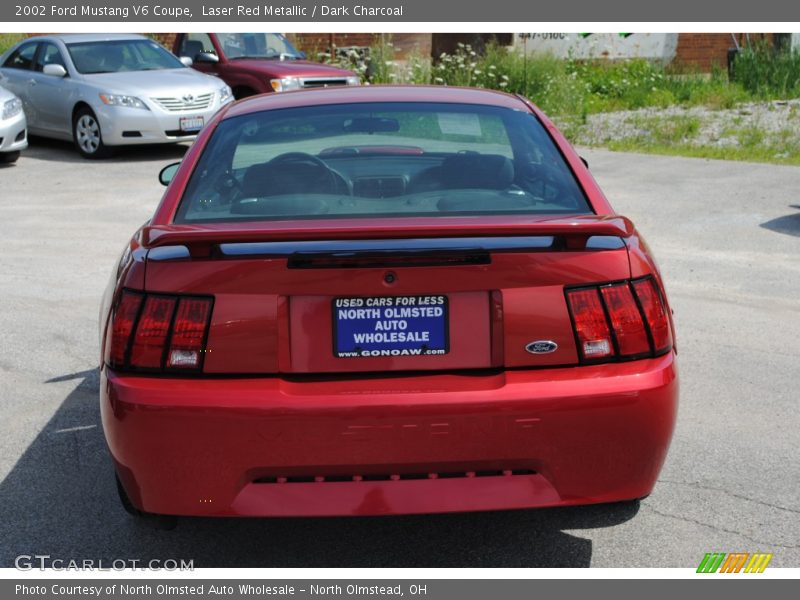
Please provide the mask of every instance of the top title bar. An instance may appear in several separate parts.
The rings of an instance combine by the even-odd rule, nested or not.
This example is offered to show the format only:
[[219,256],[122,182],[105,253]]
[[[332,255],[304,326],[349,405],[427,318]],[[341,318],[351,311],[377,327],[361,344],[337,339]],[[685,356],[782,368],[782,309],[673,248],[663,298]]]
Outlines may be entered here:
[[283,3],[272,3],[262,0],[157,0],[153,1],[105,0],[47,0],[40,2],[25,0],[11,0],[0,5],[0,20],[7,23],[66,22],[326,22],[649,22],[775,22],[800,20],[800,4],[784,0],[759,0],[757,6],[743,0],[671,0],[667,2],[644,2],[640,0],[571,0],[567,2],[548,2],[528,0],[374,0],[321,2],[313,0],[296,0]]

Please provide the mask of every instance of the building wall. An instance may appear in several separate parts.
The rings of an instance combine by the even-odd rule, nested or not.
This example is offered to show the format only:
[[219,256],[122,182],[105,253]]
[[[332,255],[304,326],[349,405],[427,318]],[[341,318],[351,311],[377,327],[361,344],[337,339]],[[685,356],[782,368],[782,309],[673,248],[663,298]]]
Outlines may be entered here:
[[384,43],[392,43],[395,49],[395,58],[401,60],[405,59],[414,54],[426,57],[431,56],[431,34],[419,33],[395,33],[391,34],[371,33],[290,33],[286,36],[300,49],[308,53],[311,59],[316,52],[329,52],[332,46],[339,48],[352,46],[369,47]]
[[490,43],[495,43],[505,46],[510,46],[513,41],[513,34],[507,33],[432,33],[432,57],[437,58],[443,53],[451,54],[457,51],[459,44],[463,44],[468,45],[477,52],[481,52]]
[[376,44],[380,34],[364,33],[288,33],[287,36],[298,49],[306,52],[310,58],[314,58],[314,55],[319,52],[330,52],[332,46],[339,48],[354,46],[368,47]]
[[678,43],[676,57],[676,63],[703,71],[710,71],[714,65],[725,68],[727,64],[728,49],[735,48],[734,35],[740,46],[746,46],[748,35],[751,43],[755,43],[763,40],[769,43],[773,43],[773,34],[752,33],[748,34],[742,33],[733,34],[727,33],[683,33],[678,35]]
[[644,59],[667,64],[675,60],[679,34],[675,33],[607,33],[519,33],[514,36],[513,42],[515,49],[535,55],[548,53],[560,58],[582,60],[603,60],[616,61],[630,59]]

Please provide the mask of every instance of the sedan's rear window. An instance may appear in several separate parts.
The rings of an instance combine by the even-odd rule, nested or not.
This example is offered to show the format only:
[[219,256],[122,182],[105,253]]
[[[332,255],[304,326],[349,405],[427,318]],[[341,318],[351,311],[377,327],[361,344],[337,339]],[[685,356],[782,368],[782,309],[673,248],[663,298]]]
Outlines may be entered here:
[[571,170],[540,122],[529,112],[482,105],[418,103],[405,102],[314,106],[261,112],[222,121],[210,139],[189,182],[175,220],[180,223],[237,220],[521,214],[591,213],[590,207]]

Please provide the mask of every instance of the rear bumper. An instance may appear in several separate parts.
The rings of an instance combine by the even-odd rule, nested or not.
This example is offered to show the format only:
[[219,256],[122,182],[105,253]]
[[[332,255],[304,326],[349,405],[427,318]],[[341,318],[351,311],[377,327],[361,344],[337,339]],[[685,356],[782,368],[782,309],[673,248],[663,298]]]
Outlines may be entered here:
[[619,501],[645,496],[652,490],[669,446],[677,411],[678,383],[673,353],[655,359],[587,367],[512,371],[480,375],[445,374],[308,381],[277,378],[174,379],[124,376],[103,368],[101,387],[101,413],[107,441],[121,479],[134,504],[148,512],[185,515],[254,516],[368,515],[489,510],[569,505]]

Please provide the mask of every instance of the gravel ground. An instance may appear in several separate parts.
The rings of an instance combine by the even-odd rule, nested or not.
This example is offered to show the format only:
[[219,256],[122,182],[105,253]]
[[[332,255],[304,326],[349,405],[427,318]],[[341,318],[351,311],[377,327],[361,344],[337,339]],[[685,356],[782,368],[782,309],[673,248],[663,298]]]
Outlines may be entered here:
[[800,100],[743,104],[731,109],[715,110],[704,107],[687,108],[676,106],[665,108],[654,108],[589,115],[585,124],[571,127],[573,143],[581,145],[601,146],[632,140],[645,142],[682,143],[698,146],[714,146],[721,147],[743,145],[750,143],[771,143],[776,146],[776,154],[783,154],[793,145],[800,147]]

